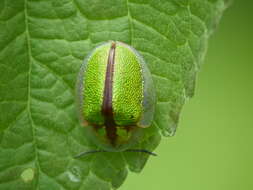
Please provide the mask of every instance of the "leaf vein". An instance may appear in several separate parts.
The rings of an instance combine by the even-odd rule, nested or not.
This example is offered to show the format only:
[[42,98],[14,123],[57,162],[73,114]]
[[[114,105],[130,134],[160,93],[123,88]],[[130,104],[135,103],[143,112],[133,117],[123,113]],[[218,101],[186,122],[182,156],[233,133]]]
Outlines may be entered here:
[[[33,122],[31,111],[31,81],[32,65],[31,58],[32,52],[31,54],[30,37],[29,29],[28,14],[28,0],[24,0],[24,4],[25,22],[26,33],[27,47],[27,57],[29,66],[28,75],[28,79],[27,98],[27,105],[28,115],[32,130],[33,141],[35,157],[35,163],[38,170],[38,179],[39,179],[41,168],[40,170],[39,156],[37,150],[36,131],[35,126]],[[39,182],[37,181],[36,186],[36,190],[38,187]]]

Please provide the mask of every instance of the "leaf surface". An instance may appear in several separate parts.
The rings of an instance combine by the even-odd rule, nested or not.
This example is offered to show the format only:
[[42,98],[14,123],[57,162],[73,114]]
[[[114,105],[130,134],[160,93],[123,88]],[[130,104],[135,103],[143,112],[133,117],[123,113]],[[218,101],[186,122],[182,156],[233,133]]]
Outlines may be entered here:
[[147,155],[140,153],[100,153],[77,159],[73,157],[86,150],[93,150],[97,148],[87,139],[84,129],[79,125],[75,103],[75,85],[80,66],[88,53],[100,43],[110,40],[122,41],[131,45],[142,54],[148,65],[155,83],[158,100],[154,122],[152,126],[145,131],[145,135],[140,143],[136,147],[152,151],[159,144],[161,137],[160,132],[166,136],[174,135],[178,122],[181,109],[187,98],[193,96],[196,77],[197,72],[205,54],[208,38],[217,24],[226,5],[225,0],[74,0],[19,0],[15,1],[5,0],[0,0],[0,188],[5,190],[24,189],[56,190],[60,189],[77,190],[107,190],[119,187],[126,178],[128,169],[135,172],[140,172],[148,159]]

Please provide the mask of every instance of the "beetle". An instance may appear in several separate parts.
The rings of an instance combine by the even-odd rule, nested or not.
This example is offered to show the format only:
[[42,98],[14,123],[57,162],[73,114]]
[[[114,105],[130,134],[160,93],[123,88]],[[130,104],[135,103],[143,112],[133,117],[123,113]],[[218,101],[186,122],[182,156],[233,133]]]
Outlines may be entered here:
[[151,74],[146,63],[140,54],[132,47],[122,42],[116,41],[109,41],[98,46],[86,57],[81,67],[77,82],[77,97],[78,109],[81,125],[86,127],[88,135],[91,139],[101,150],[90,151],[79,154],[77,157],[87,154],[97,152],[116,152],[127,151],[148,153],[154,155],[155,154],[146,150],[130,149],[130,147],[139,142],[146,127],[150,127],[154,116],[156,100],[156,96]]

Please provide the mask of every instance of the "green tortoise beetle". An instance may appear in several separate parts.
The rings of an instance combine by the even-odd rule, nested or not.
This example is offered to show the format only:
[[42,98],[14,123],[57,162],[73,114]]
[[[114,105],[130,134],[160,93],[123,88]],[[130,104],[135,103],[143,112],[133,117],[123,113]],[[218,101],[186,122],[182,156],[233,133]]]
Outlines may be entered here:
[[128,149],[138,142],[142,138],[144,128],[149,127],[152,123],[156,101],[155,92],[151,74],[144,60],[136,50],[130,46],[124,43],[116,41],[111,41],[102,44],[94,49],[86,58],[81,67],[77,83],[77,98],[80,120],[82,125],[86,127],[88,135],[91,139],[101,150],[90,151],[79,154],[78,157],[88,153],[101,152],[116,152],[127,151],[148,153],[154,155],[156,155],[146,150]]

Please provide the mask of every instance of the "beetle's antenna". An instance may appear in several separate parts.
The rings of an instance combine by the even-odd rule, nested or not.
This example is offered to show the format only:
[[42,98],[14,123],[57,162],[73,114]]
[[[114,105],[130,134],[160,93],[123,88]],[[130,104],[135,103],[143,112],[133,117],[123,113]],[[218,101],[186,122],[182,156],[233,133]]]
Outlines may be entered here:
[[[83,156],[85,156],[89,154],[104,152],[108,152],[110,151],[102,150],[93,150],[89,151],[83,152],[73,157],[75,158],[79,158]],[[128,149],[123,152],[139,152],[148,154],[153,156],[157,156],[158,155],[154,153],[147,150],[141,149]]]
[[128,149],[124,151],[127,152],[139,152],[148,154],[153,156],[157,156],[157,154],[149,151],[148,150],[140,149]]
[[107,152],[109,151],[101,150],[93,150],[89,151],[83,152],[75,156],[74,158],[77,158],[88,155],[89,154],[97,153],[102,152]]

